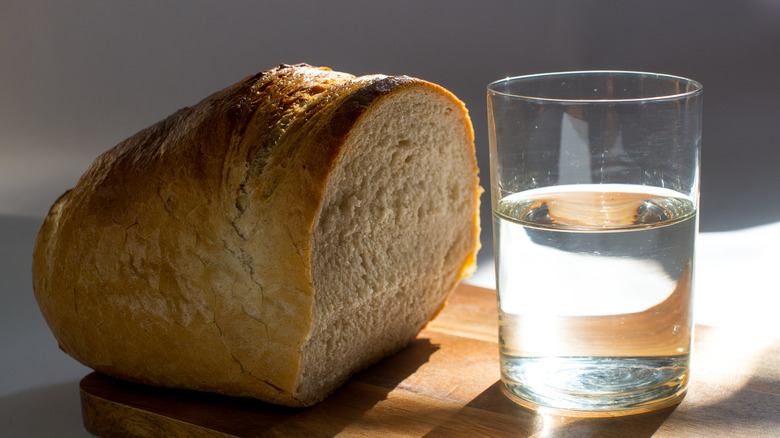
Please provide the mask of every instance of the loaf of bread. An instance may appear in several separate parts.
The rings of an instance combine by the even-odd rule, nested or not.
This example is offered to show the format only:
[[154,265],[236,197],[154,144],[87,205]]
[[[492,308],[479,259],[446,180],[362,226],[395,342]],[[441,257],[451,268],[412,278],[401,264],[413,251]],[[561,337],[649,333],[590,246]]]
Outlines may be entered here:
[[473,270],[479,243],[478,207],[480,191],[471,124],[464,105],[444,88],[412,77],[375,75],[359,77],[304,65],[283,65],[245,79],[128,138],[96,159],[74,188],[57,200],[40,228],[34,251],[33,286],[41,311],[63,350],[80,362],[106,375],[151,385],[199,390],[252,398],[290,406],[309,406],[324,399],[356,372],[405,347],[441,308],[459,280]]

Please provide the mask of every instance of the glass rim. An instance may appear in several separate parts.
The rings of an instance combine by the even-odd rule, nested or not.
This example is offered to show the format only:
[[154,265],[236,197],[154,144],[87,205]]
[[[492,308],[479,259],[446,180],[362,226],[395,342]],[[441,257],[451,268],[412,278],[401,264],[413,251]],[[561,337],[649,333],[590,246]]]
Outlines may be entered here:
[[[487,86],[488,94],[528,100],[564,103],[608,103],[654,101],[663,100],[672,100],[699,94],[703,91],[703,85],[696,80],[676,75],[639,71],[620,70],[581,70],[577,71],[567,71],[540,73],[508,77],[491,82]],[[630,98],[563,98],[545,97],[496,90],[497,85],[541,78],[548,78],[558,76],[617,74],[628,76],[641,76],[668,79],[686,83],[692,86],[691,90],[679,93],[669,94],[661,94],[653,96]]]

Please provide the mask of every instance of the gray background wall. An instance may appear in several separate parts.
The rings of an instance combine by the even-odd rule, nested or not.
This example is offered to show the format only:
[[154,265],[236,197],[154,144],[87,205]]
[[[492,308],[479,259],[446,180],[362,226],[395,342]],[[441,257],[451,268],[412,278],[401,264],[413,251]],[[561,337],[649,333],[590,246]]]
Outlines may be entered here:
[[[328,2],[306,1],[75,1],[1,0],[0,5],[0,215],[43,216],[54,199],[73,184],[97,154],[165,116],[249,75],[281,63],[306,62],[360,75],[372,73],[407,74],[439,83],[459,96],[469,108],[475,127],[483,184],[488,185],[485,84],[510,75],[577,69],[628,69],[676,74],[698,79],[705,85],[701,225],[703,231],[727,230],[780,220],[780,173],[776,169],[780,156],[780,0],[624,1],[410,1],[376,2],[344,0]],[[489,245],[489,210],[483,209],[484,242]],[[486,193],[482,206],[490,204]]]

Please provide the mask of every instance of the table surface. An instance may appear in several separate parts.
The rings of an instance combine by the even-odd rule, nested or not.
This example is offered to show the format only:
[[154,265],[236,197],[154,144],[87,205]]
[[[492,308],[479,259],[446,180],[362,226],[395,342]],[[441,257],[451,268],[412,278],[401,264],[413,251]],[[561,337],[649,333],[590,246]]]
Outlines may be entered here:
[[[234,406],[277,418],[275,426],[280,431],[289,426],[308,428],[306,419],[320,417],[319,435],[359,436],[365,430],[415,436],[457,436],[476,431],[483,435],[513,431],[514,436],[625,436],[629,431],[631,436],[780,436],[780,325],[775,318],[778,288],[771,265],[777,266],[778,256],[770,250],[780,228],[776,225],[737,232],[704,235],[700,238],[695,311],[697,319],[691,389],[681,405],[649,414],[608,419],[581,419],[540,415],[511,403],[500,393],[498,377],[494,291],[462,284],[444,311],[409,348],[357,376],[324,403],[305,410],[275,412],[272,406],[257,402],[229,402],[208,409],[217,411]],[[0,217],[0,352],[0,430],[8,436],[28,436],[89,437],[82,420],[79,383],[92,372],[61,352],[41,316],[32,294],[30,271],[32,244],[40,219]],[[489,263],[483,263],[483,270],[471,282],[490,286]],[[107,387],[101,383],[91,386],[97,392]],[[712,322],[721,327],[706,327],[703,322]]]
[[698,326],[692,368],[693,379],[687,397],[678,405],[648,413],[620,417],[580,418],[538,413],[515,404],[501,393],[499,381],[494,291],[462,284],[452,296],[446,308],[417,338],[408,348],[357,375],[324,402],[307,409],[292,409],[259,402],[177,390],[166,390],[124,383],[92,373],[81,382],[86,426],[100,436],[124,436],[151,437],[194,436],[295,436],[318,437],[343,436],[465,437],[538,436],[657,436],[661,437],[696,436],[780,436],[780,339],[771,337],[745,339],[728,330]]

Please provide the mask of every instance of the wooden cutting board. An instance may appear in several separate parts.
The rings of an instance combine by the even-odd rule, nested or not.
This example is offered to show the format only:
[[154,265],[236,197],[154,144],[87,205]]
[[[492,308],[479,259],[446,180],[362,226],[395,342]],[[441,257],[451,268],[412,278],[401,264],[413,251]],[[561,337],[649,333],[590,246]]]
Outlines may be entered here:
[[354,377],[332,396],[314,407],[303,409],[286,408],[261,402],[179,390],[162,389],[127,383],[93,373],[81,380],[82,413],[87,430],[100,437],[380,437],[548,437],[555,436],[676,437],[685,436],[780,437],[780,339],[761,335],[696,326],[691,385],[687,396],[679,405],[648,413],[623,417],[581,418],[540,414],[516,405],[500,392],[495,291],[461,284],[451,298],[446,308],[417,338],[408,348]]

